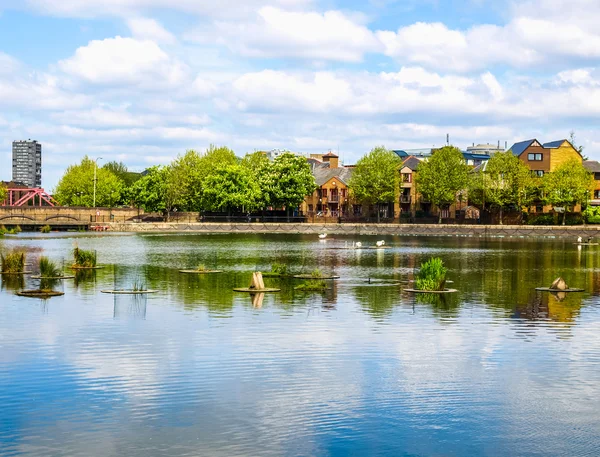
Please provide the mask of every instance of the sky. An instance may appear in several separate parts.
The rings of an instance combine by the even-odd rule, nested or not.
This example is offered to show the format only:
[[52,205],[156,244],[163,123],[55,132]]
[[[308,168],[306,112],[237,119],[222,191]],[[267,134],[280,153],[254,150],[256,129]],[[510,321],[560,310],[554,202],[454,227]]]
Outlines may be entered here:
[[509,143],[537,137],[542,142],[568,138],[571,130],[590,159],[600,159],[600,28],[600,2],[594,0],[251,0],[0,0],[0,164],[0,179],[10,180],[11,141],[32,138],[43,143],[43,186],[51,191],[67,166],[78,162],[83,156],[102,157],[98,164],[117,159],[138,172],[154,164],[165,164],[188,149],[204,150],[211,144],[230,146],[238,156],[257,150],[278,148],[307,153],[337,151],[348,165],[379,144],[394,149],[442,146],[448,133],[452,144],[464,149],[473,143]]

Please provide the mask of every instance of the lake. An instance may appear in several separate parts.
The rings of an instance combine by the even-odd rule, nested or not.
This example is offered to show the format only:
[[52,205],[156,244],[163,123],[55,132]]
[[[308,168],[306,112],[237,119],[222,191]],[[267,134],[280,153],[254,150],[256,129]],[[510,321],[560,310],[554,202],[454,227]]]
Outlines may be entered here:
[[[3,277],[0,298],[0,456],[499,456],[598,455],[600,436],[600,246],[580,247],[570,239],[497,239],[441,237],[385,237],[387,249],[351,249],[356,240],[372,247],[379,238],[338,237],[320,242],[316,236],[275,235],[23,234],[0,241],[3,252],[24,248],[34,271],[40,254],[69,266],[73,246],[96,250],[102,270],[84,272],[56,287],[66,295],[45,301],[15,296],[15,291],[40,286],[33,278]],[[254,270],[268,271],[274,263],[285,264],[294,272],[309,273],[316,268],[342,277],[321,294],[293,290],[302,280],[265,278],[266,286],[282,288],[280,293],[260,297],[231,291],[235,287],[247,287]],[[417,297],[401,291],[411,285],[415,268],[432,256],[443,258],[457,294],[440,297]],[[558,297],[533,290],[548,285],[558,276],[586,292]],[[141,284],[160,291],[156,294],[132,296],[102,294],[100,290],[128,288]],[[214,275],[182,274],[178,270],[200,265],[225,271]]]

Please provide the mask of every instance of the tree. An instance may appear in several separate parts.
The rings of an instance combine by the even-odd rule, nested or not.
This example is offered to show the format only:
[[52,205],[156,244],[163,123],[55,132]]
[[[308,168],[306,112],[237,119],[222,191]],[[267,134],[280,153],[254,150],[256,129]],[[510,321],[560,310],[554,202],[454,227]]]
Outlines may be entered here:
[[593,174],[584,168],[581,162],[575,159],[571,159],[556,168],[554,172],[545,174],[543,178],[543,186],[545,197],[545,202],[550,205],[555,206],[564,207],[563,218],[562,224],[565,225],[566,215],[567,208],[578,204],[586,204],[590,197],[590,194],[595,187]]
[[[53,193],[56,200],[65,206],[75,206],[92,207],[94,203],[94,171],[97,164],[86,155],[79,165],[72,165],[68,167],[65,173],[59,181]],[[98,168],[96,175],[96,206],[112,206],[118,203],[123,189],[123,185],[120,179],[108,169]]]
[[[435,151],[429,160],[422,162],[419,166],[416,178],[417,189],[424,199],[429,201],[440,209],[444,206],[454,203],[458,192],[464,189],[467,184],[468,172],[469,169],[465,161],[462,153],[458,148],[451,146],[447,146]],[[441,210],[439,213],[439,223],[442,222]]]
[[256,199],[256,207],[262,209],[263,209],[270,205],[269,198],[270,194],[267,190],[269,187],[271,179],[270,174],[271,163],[264,153],[258,151],[256,152],[247,154],[241,161],[241,166],[248,170],[253,180],[258,184],[260,192]]
[[178,182],[173,170],[170,166],[155,166],[147,170],[146,174],[132,186],[131,195],[136,206],[142,207],[147,212],[161,212],[165,214],[168,222],[171,212],[181,203],[181,190]]
[[141,173],[129,171],[126,165],[122,162],[111,161],[105,164],[102,168],[110,171],[122,181],[125,187],[129,187],[139,179],[141,178]]
[[187,211],[201,211],[201,200],[203,188],[203,181],[210,169],[204,161],[202,156],[193,150],[189,150],[182,156],[178,156],[170,165],[170,171],[173,177],[178,183],[180,194],[178,202],[182,210]]
[[503,225],[503,209],[508,206],[515,205],[520,209],[530,203],[534,195],[532,191],[533,183],[533,178],[530,171],[524,163],[510,151],[505,152],[497,152],[485,165],[483,175],[483,195],[487,203],[498,208],[500,213],[500,224]]
[[4,202],[7,200],[8,194],[8,190],[6,186],[2,183],[0,183],[0,202]]
[[202,206],[206,209],[216,211],[221,211],[226,209],[230,216],[231,210],[237,208],[243,208],[247,210],[252,210],[256,205],[257,198],[260,194],[260,189],[257,183],[253,179],[251,174],[248,169],[236,164],[234,165],[228,165],[218,168],[206,178],[205,184],[205,188],[202,199]]
[[349,188],[354,199],[362,204],[373,205],[377,205],[377,222],[380,222],[380,205],[386,203],[392,202],[396,200],[398,190],[399,176],[398,169],[401,163],[400,159],[394,152],[389,150],[382,146],[374,148],[365,156],[360,159],[357,163],[349,183]]
[[268,173],[264,178],[262,191],[264,196],[264,200],[270,205],[277,207],[285,207],[289,221],[290,209],[298,206],[303,202],[305,197],[313,193],[317,186],[309,164],[304,157],[297,156],[291,153],[284,153],[276,158],[268,169]]
[[569,138],[569,141],[574,148],[582,155],[583,159],[584,160],[588,160],[588,157],[584,156],[583,154],[584,146],[580,145],[579,146],[577,145],[576,134],[574,130],[571,130]]

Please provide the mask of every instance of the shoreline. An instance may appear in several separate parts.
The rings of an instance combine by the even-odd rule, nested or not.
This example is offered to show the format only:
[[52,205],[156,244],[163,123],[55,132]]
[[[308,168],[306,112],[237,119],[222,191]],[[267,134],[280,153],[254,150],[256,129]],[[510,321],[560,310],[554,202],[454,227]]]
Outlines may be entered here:
[[106,223],[110,232],[147,233],[196,233],[200,234],[237,233],[278,234],[315,234],[326,233],[330,235],[431,236],[467,236],[490,237],[538,237],[583,238],[600,236],[600,225],[572,226],[478,225],[434,224],[326,224],[304,223],[300,224],[286,223],[127,223],[113,223]]

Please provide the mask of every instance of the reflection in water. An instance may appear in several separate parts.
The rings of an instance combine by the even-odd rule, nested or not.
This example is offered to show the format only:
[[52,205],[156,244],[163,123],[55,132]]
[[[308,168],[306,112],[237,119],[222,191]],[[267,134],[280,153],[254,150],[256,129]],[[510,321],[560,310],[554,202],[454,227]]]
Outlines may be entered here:
[[[459,455],[595,455],[600,445],[597,424],[600,419],[600,248],[579,249],[567,240],[387,237],[385,250],[345,249],[358,239],[349,236],[321,243],[314,236],[242,235],[33,235],[17,240],[27,250],[56,258],[70,251],[75,237],[82,249],[96,249],[105,269],[75,272],[77,279],[60,284],[66,295],[49,301],[43,314],[34,302],[14,296],[12,292],[30,286],[30,278],[3,276],[0,303],[0,455],[170,456],[187,455],[233,456],[328,455]],[[265,278],[266,286],[282,288],[279,294],[235,294],[232,288],[249,283],[253,271],[269,269],[273,263],[285,263],[294,272],[335,272],[342,277],[323,293],[296,292],[297,279]],[[443,258],[458,294],[427,296],[401,293],[414,277],[414,268],[432,256]],[[559,276],[586,293],[555,296],[534,291]],[[101,289],[131,288],[137,283],[159,291],[156,295],[103,295]],[[177,271],[202,264],[225,271],[221,275],[188,275]],[[359,240],[371,246],[376,239]]]

